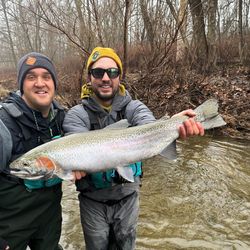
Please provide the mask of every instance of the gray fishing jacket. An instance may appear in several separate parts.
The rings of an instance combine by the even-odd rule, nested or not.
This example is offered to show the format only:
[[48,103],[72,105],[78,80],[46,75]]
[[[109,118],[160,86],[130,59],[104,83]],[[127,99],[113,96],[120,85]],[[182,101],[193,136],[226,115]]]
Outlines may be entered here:
[[[99,122],[100,128],[103,128],[118,121],[120,118],[118,117],[121,112],[124,112],[122,119],[123,118],[127,119],[130,124],[134,126],[150,123],[155,121],[155,118],[152,113],[148,108],[148,107],[138,100],[133,100],[127,90],[124,95],[117,94],[114,98],[112,104],[112,108],[110,112],[105,111],[97,102],[94,98],[90,97],[83,99],[81,104],[75,106],[69,110],[65,117],[63,125],[64,132],[67,134],[85,132],[92,130],[91,125],[90,119],[88,113],[85,109],[88,109],[95,114]],[[129,195],[135,191],[139,189],[140,182],[138,177],[136,180],[134,183],[125,183],[112,186],[107,188],[88,191],[82,189],[77,186],[79,191],[84,192],[84,195],[92,199],[105,202],[109,200],[119,200]],[[84,183],[84,177],[80,182]]]

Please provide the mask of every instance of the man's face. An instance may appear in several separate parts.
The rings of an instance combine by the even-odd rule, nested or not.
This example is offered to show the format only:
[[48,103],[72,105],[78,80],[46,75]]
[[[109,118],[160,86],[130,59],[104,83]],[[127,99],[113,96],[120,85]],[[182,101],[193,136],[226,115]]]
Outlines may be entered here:
[[53,79],[50,73],[46,69],[42,68],[36,68],[31,70],[26,74],[26,75],[24,79],[23,86],[23,93],[22,97],[25,101],[28,106],[33,109],[41,112],[45,118],[48,115],[50,108],[52,102],[55,94],[55,87]]
[[[118,91],[120,82],[119,75],[116,77],[111,79],[108,75],[106,71],[103,76],[99,78],[94,77],[91,73],[91,83],[92,89],[98,99],[102,102],[107,102],[111,101]],[[92,69],[96,69],[98,68],[105,69],[109,69],[113,68],[118,69],[116,62],[112,59],[107,57],[102,57],[92,65]]]

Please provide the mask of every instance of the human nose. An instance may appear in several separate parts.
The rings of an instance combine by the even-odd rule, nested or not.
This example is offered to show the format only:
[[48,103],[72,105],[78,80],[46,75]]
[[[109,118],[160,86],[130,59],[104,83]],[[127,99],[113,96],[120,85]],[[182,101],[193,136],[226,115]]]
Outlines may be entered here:
[[35,84],[37,86],[43,86],[44,85],[44,81],[43,77],[38,76]]
[[107,73],[108,72],[104,72],[104,74],[102,78],[103,81],[109,81],[110,79]]

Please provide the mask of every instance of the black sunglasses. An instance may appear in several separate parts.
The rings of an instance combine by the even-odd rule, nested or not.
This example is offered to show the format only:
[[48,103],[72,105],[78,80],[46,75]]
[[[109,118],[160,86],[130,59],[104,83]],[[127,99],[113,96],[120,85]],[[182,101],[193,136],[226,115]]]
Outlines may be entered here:
[[103,77],[105,73],[106,72],[109,78],[112,79],[117,78],[120,74],[120,70],[117,68],[110,68],[106,69],[100,68],[92,68],[94,69],[90,69],[89,73],[92,74],[93,77],[99,79],[103,78]]

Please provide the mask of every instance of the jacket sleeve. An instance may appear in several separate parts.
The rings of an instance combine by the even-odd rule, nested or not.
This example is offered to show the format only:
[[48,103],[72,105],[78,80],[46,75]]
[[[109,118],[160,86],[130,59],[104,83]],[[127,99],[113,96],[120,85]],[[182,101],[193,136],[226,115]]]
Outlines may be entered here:
[[80,104],[71,108],[66,114],[63,124],[63,129],[66,135],[69,134],[76,133],[85,132],[90,130],[90,123],[89,118],[87,113],[81,104]]
[[8,129],[2,121],[1,119],[0,122],[0,172],[5,169],[7,165],[11,158],[12,148],[12,138],[10,133]]
[[129,102],[126,108],[126,116],[128,120],[129,123],[133,126],[141,125],[153,122],[156,120],[153,114],[145,104],[138,100],[131,100],[133,101]]

